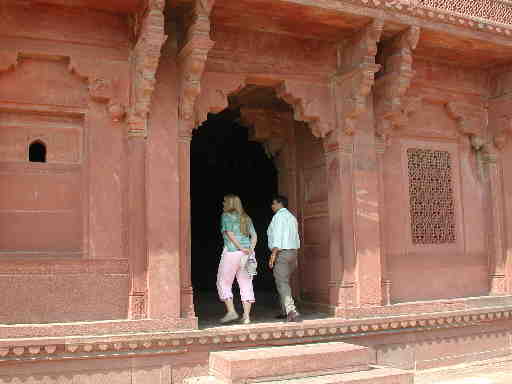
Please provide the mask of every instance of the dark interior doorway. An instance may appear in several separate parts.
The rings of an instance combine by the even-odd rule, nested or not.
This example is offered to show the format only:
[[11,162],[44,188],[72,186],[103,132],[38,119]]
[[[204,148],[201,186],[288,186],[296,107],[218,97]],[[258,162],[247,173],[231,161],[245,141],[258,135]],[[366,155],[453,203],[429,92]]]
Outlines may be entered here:
[[[272,273],[267,266],[268,256],[266,230],[272,216],[270,205],[272,197],[278,190],[278,175],[272,159],[268,156],[262,144],[249,140],[249,129],[239,124],[239,112],[228,109],[218,114],[210,114],[207,119],[194,133],[191,145],[191,237],[192,281],[195,292],[195,309],[200,321],[215,321],[223,315],[224,307],[217,297],[216,288],[216,276],[223,245],[222,237],[219,228],[223,197],[229,193],[237,194],[242,200],[245,210],[253,220],[258,236],[258,244],[256,253],[259,265],[258,274],[254,280],[257,304],[254,309],[260,308],[276,294]],[[238,288],[235,282],[233,289],[235,301],[239,306]],[[277,306],[277,297],[274,304]]]

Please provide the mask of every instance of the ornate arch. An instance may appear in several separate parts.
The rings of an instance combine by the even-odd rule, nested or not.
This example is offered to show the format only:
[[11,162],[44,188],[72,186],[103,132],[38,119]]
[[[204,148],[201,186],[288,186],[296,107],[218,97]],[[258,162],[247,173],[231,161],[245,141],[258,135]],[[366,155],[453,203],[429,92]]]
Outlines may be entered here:
[[324,138],[335,128],[335,110],[329,84],[314,83],[302,81],[277,78],[266,78],[247,75],[206,72],[201,81],[201,93],[196,101],[194,115],[194,129],[207,119],[207,113],[217,113],[227,108],[229,95],[236,93],[248,85],[268,86],[275,89],[278,97],[285,101],[293,108],[295,120],[308,123],[314,136]]

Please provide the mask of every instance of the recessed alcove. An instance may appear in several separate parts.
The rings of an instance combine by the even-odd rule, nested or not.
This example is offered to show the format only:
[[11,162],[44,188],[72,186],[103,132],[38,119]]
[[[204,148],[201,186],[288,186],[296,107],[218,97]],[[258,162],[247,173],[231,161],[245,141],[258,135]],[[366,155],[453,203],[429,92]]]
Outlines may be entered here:
[[34,140],[29,146],[28,154],[29,162],[35,162],[46,163],[47,146],[46,145],[43,141],[39,140]]

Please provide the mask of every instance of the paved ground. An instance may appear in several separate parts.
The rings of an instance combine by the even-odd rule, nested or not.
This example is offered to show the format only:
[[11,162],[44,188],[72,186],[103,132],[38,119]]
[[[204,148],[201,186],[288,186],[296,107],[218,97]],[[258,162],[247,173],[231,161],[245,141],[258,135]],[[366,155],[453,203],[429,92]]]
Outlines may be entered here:
[[484,362],[480,362],[472,364],[460,365],[446,369],[442,369],[430,370],[417,373],[415,380],[415,384],[512,384],[512,358],[508,358],[491,360]]
[[[216,292],[199,292],[195,297],[195,308],[199,321],[199,328],[202,329],[214,327],[221,325],[218,320],[225,314],[225,307],[223,303],[219,301]],[[253,324],[262,323],[267,323],[283,321],[275,319],[275,316],[280,313],[280,307],[277,293],[273,292],[255,291],[256,303],[251,312],[251,317]],[[328,317],[326,313],[315,312],[302,307],[298,307],[304,320],[324,318]],[[234,290],[234,303],[240,315],[242,312],[241,304],[237,286]]]

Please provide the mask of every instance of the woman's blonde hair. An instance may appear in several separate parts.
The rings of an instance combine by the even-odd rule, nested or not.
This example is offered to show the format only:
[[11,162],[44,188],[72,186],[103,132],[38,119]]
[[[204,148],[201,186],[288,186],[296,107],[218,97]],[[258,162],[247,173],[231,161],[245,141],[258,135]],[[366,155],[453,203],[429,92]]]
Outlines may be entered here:
[[240,218],[240,227],[241,233],[246,236],[250,236],[250,226],[251,220],[249,216],[245,212],[242,205],[240,198],[236,195],[232,194],[229,194],[224,197],[225,206],[224,204],[224,212],[228,212],[231,213],[235,212],[239,214]]

